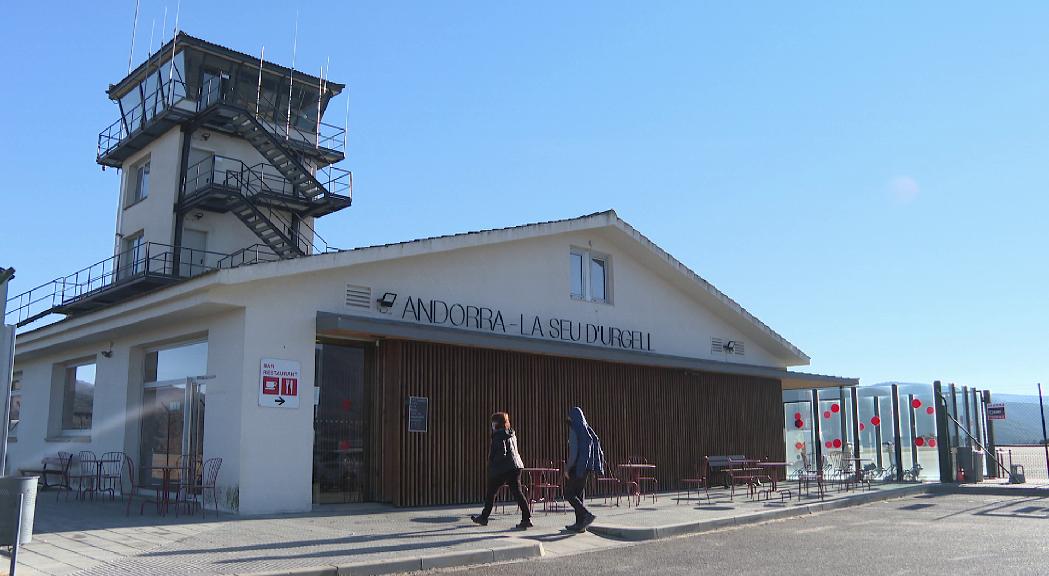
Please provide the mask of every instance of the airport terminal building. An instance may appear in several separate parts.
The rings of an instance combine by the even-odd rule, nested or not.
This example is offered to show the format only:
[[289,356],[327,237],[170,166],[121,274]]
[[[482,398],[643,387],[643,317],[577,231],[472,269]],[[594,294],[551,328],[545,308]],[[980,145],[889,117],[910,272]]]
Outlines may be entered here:
[[[57,451],[126,452],[147,484],[157,480],[150,467],[182,459],[221,458],[221,505],[247,514],[304,511],[326,502],[378,501],[411,506],[479,501],[484,480],[489,414],[500,409],[511,413],[526,465],[558,463],[565,457],[566,408],[583,406],[612,463],[639,455],[658,465],[659,484],[666,490],[695,473],[703,455],[740,453],[775,459],[784,458],[784,388],[855,385],[855,380],[787,371],[809,362],[804,353],[610,211],[573,218],[339,251],[329,251],[312,229],[313,221],[351,205],[351,175],[336,166],[344,157],[345,133],[320,121],[329,102],[344,87],[181,33],[108,91],[121,117],[100,135],[98,163],[120,169],[121,189],[114,256],[97,265],[10,299],[7,322],[24,325],[17,341],[14,386],[18,410],[9,457],[10,469],[34,465]],[[43,325],[55,313],[66,318]]]

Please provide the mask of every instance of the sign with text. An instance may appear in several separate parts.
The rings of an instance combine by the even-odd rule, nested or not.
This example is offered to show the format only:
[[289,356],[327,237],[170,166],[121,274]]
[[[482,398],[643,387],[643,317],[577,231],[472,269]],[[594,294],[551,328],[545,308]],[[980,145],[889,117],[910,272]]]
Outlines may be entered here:
[[418,397],[410,396],[408,404],[408,432],[427,432],[428,410],[428,397]]
[[259,405],[264,407],[281,408],[297,408],[299,404],[299,382],[301,375],[301,366],[298,361],[268,358],[262,358],[261,365],[259,387]]
[[986,411],[987,419],[990,420],[1006,420],[1006,412],[1004,403],[993,403],[987,405]]

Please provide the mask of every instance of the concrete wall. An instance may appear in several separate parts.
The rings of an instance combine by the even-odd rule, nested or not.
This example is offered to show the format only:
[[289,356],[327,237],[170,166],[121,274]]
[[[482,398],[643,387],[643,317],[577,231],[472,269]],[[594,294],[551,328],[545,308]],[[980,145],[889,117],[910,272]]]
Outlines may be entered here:
[[[116,230],[119,236],[128,237],[142,230],[145,241],[172,245],[174,234],[174,215],[172,211],[177,194],[179,182],[178,168],[182,137],[180,129],[176,127],[157,138],[144,149],[133,155],[123,164],[121,181],[120,202],[122,209],[119,215]],[[133,186],[135,175],[134,168],[147,157],[150,159],[150,177],[148,198],[128,207],[127,202],[129,186]],[[117,252],[123,247],[118,243]]]

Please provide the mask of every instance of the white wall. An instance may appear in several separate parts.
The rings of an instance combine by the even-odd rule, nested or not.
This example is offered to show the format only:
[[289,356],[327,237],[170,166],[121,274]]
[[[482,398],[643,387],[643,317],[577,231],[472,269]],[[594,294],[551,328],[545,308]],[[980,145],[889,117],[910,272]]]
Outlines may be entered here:
[[[117,232],[126,237],[143,230],[145,242],[154,242],[172,245],[174,234],[174,217],[173,208],[178,190],[179,176],[178,172],[182,137],[180,129],[176,127],[157,138],[144,149],[128,158],[123,164],[120,195],[120,204],[123,208],[118,223]],[[135,171],[131,170],[148,156],[150,157],[150,176],[148,198],[128,207],[126,202],[128,187],[134,185]],[[118,246],[118,251],[123,248]]]
[[[216,456],[224,459],[218,483],[224,488],[236,487],[240,478],[239,438],[240,416],[239,404],[244,337],[244,314],[234,311],[186,322],[171,319],[161,328],[146,329],[110,340],[103,333],[83,340],[81,344],[62,347],[61,352],[35,356],[28,360],[16,358],[16,369],[22,372],[22,412],[17,441],[10,446],[9,469],[38,468],[41,459],[61,451],[76,453],[82,450],[90,450],[99,455],[108,451],[124,451],[140,465],[137,416],[141,406],[144,348],[204,337],[208,338],[208,373],[216,377],[208,381],[204,457]],[[96,357],[96,377],[91,430],[72,437],[48,434],[51,402],[61,403],[61,399],[52,398],[52,375],[56,368],[70,361],[91,356]],[[108,359],[102,352],[113,351]]]

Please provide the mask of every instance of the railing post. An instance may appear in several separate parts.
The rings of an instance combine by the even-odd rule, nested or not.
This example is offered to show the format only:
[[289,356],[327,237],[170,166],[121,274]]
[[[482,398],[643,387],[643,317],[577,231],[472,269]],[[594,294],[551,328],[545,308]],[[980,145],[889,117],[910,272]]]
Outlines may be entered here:
[[937,433],[939,438],[938,449],[939,470],[941,483],[949,483],[954,481],[954,472],[952,464],[951,449],[952,443],[948,423],[946,402],[942,392],[942,383],[937,380],[933,384]]
[[810,418],[813,424],[814,444],[814,455],[816,460],[813,467],[817,469],[822,469],[822,445],[819,404],[819,394],[818,389],[811,390],[812,402],[812,409],[810,414]]
[[892,418],[893,422],[892,429],[894,441],[894,456],[896,464],[896,477],[897,482],[903,482],[902,451],[902,445],[900,415],[899,402],[899,391],[897,383],[891,386],[891,395]]
[[[986,407],[991,401],[991,394],[990,390],[983,390],[982,393],[984,425],[986,441],[986,462],[990,478],[999,478],[999,468],[993,457],[997,449],[995,442],[994,428],[992,420],[986,418]],[[989,471],[994,470],[993,474]]]

